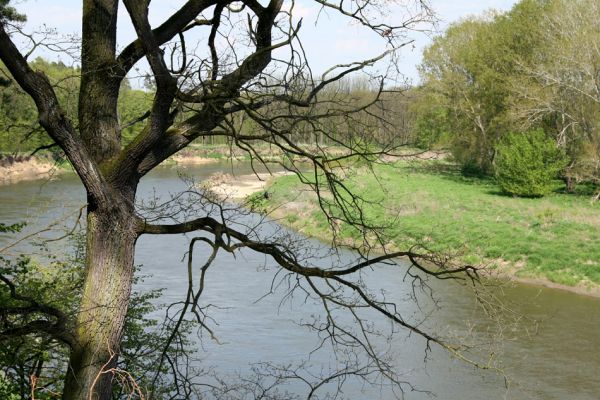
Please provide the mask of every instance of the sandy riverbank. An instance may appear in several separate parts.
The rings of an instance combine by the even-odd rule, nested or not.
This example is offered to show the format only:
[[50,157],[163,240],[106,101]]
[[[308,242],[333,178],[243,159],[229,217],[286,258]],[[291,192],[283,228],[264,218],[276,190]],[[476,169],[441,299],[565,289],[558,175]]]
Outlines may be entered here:
[[214,175],[207,181],[202,184],[219,197],[235,201],[240,202],[249,196],[257,192],[265,191],[271,181],[275,178],[289,174],[289,172],[274,172],[273,174],[265,173],[241,175],[221,174]]
[[0,164],[0,184],[11,184],[21,181],[43,179],[49,179],[62,172],[54,163],[36,158],[30,157],[22,160],[9,162],[3,160],[4,162]]

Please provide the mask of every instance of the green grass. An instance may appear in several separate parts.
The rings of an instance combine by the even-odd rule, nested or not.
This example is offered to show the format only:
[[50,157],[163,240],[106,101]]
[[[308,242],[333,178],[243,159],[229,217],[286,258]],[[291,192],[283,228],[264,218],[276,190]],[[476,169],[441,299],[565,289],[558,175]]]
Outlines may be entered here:
[[[497,185],[491,180],[461,177],[456,166],[445,163],[420,162],[375,167],[379,181],[365,171],[347,182],[353,190],[375,204],[366,207],[366,213],[373,223],[390,225],[387,230],[392,246],[403,249],[415,244],[423,244],[434,251],[457,253],[461,262],[499,266],[520,276],[544,277],[554,282],[569,285],[581,283],[600,283],[600,205],[591,203],[589,197],[554,193],[543,198],[519,198],[502,195]],[[317,209],[314,197],[302,190],[302,186],[294,175],[277,179],[269,190],[273,195],[269,203],[272,208],[285,203],[279,212],[285,223],[310,236],[329,238],[331,234],[324,218]],[[360,234],[350,227],[342,226],[340,230],[342,236],[357,239]]]

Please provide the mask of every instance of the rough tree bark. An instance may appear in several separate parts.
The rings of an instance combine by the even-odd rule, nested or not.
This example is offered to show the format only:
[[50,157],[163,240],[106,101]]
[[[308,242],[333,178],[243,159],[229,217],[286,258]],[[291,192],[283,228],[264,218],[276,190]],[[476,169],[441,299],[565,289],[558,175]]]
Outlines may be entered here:
[[88,209],[86,239],[86,275],[80,309],[73,331],[75,339],[71,352],[68,372],[62,399],[84,399],[94,392],[93,398],[106,399],[111,398],[112,382],[111,370],[116,366],[126,313],[128,307],[134,269],[133,264],[135,243],[138,236],[138,227],[131,206],[125,205],[108,209]]

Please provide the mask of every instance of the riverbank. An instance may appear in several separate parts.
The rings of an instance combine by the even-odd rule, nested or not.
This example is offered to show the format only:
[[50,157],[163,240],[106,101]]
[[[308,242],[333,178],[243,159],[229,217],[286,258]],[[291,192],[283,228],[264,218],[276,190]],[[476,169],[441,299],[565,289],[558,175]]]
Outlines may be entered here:
[[[475,265],[485,265],[492,275],[516,280],[525,283],[567,290],[581,294],[600,297],[600,245],[600,229],[599,204],[592,204],[587,196],[566,195],[557,193],[542,199],[523,199],[503,196],[492,180],[461,177],[456,166],[443,161],[432,161],[428,154],[426,159],[374,167],[379,179],[375,179],[364,170],[346,182],[350,188],[378,206],[366,208],[368,217],[376,224],[389,224],[390,248],[405,249],[417,244],[434,251],[453,255],[458,261]],[[222,174],[209,186],[220,197],[239,202],[246,198],[246,205],[256,210],[269,212],[282,223],[306,235],[329,241],[331,237],[330,229],[320,212],[314,194],[299,182],[295,176],[280,173],[273,176],[266,174],[251,174],[234,176]],[[65,170],[52,163],[32,159],[0,169],[0,183],[11,183],[23,179],[47,179]],[[223,158],[184,155],[174,161],[179,165],[195,165],[223,161]],[[349,241],[360,239],[360,233],[350,227],[339,226],[339,236]]]
[[[34,156],[0,157],[0,184],[10,184],[27,180],[48,179],[71,169],[58,166],[48,155],[38,155]],[[162,165],[191,166],[217,163],[225,161],[232,162],[246,162],[251,159],[247,152],[238,148],[225,145],[204,145],[196,144],[182,150],[165,161]],[[425,160],[439,160],[445,158],[447,154],[445,152],[421,151],[407,148],[402,151],[402,159]],[[255,148],[262,160],[267,161],[283,162],[283,156],[280,149],[276,149],[262,145]],[[309,153],[324,152],[331,155],[342,155],[346,150],[336,146],[322,146],[306,145],[302,145]],[[385,156],[385,161],[397,160],[398,156]]]
[[[379,179],[375,179],[365,170],[346,182],[351,189],[373,204],[366,206],[366,214],[373,224],[388,225],[389,247],[400,249],[419,245],[436,252],[450,255],[462,263],[485,266],[490,275],[514,280],[524,283],[566,290],[584,295],[600,297],[600,230],[599,204],[590,203],[589,197],[556,193],[541,199],[514,198],[503,195],[492,180],[461,177],[457,167],[449,163],[420,161],[411,163],[398,163],[388,166],[374,166]],[[267,187],[261,186],[261,193],[251,196],[253,206],[257,204],[282,223],[306,235],[329,241],[332,237],[329,228],[317,205],[315,196],[302,185],[295,176],[276,177]],[[350,241],[360,239],[360,232],[348,226],[338,226],[338,233],[342,239]],[[267,189],[270,196],[260,196]]]
[[[71,169],[59,166],[46,155],[27,156],[22,155],[18,156],[6,156],[0,159],[0,185],[16,183],[22,181],[30,180],[49,179]],[[192,145],[169,158],[160,165],[173,166],[193,166],[218,163],[226,161],[231,163],[250,161],[247,152],[237,148],[233,149],[225,145]],[[262,159],[267,161],[272,160],[281,160],[281,155],[271,151],[266,145],[257,148]]]
[[11,184],[21,181],[44,179],[50,179],[64,171],[54,163],[46,158],[28,157],[22,157],[6,157],[0,160],[0,185]]
[[[39,157],[35,156],[19,156],[17,157],[5,157],[0,160],[0,185],[12,184],[23,181],[51,179],[63,173],[72,170],[68,167],[60,166],[55,162],[44,156]],[[171,165],[192,166],[220,162],[226,159],[225,155],[221,156],[209,157],[189,152],[175,155],[164,164]]]

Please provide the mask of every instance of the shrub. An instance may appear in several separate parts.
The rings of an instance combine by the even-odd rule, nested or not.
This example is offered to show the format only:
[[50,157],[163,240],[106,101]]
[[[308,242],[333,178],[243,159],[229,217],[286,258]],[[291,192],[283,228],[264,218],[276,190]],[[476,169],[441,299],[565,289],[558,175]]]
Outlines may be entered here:
[[485,173],[487,172],[475,161],[473,160],[467,160],[462,163],[461,168],[461,173],[464,177],[473,178],[483,178],[490,175]]
[[496,180],[504,192],[523,197],[540,197],[549,193],[552,189],[553,182],[560,172],[566,165],[566,157],[563,151],[557,147],[555,142],[544,134],[543,130],[539,129],[523,133],[510,133],[501,139],[496,148],[497,153],[494,167]]

